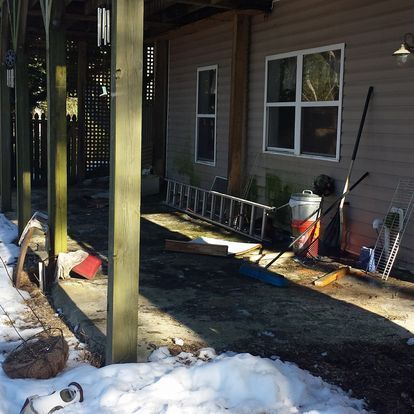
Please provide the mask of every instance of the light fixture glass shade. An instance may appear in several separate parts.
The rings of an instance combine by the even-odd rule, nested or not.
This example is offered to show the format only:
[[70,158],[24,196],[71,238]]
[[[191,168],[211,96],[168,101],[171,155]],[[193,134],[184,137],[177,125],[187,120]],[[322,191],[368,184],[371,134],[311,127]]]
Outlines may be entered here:
[[399,49],[394,52],[393,55],[394,56],[398,56],[396,57],[403,56],[407,56],[411,53],[406,47],[404,43],[402,43]]

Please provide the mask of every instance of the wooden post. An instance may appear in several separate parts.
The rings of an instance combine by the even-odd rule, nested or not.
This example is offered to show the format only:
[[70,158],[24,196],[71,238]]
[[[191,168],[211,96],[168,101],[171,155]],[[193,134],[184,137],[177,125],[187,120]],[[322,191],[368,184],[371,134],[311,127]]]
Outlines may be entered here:
[[228,192],[233,195],[240,196],[242,191],[243,176],[245,169],[246,145],[247,92],[248,86],[248,66],[249,50],[250,28],[250,18],[248,15],[236,14],[233,21],[233,42],[232,61],[230,101],[228,163]]
[[67,250],[67,138],[66,115],[66,37],[62,22],[62,18],[64,11],[64,2],[52,0],[43,0],[41,4],[45,24],[46,36],[47,80],[47,92],[48,110],[47,114],[48,124],[47,132],[48,152],[48,207],[50,238],[50,256],[56,255]]
[[30,113],[28,89],[28,63],[24,45],[25,43],[25,31],[27,18],[28,4],[28,0],[23,0],[16,3],[13,9],[13,36],[13,43],[16,54],[15,77],[15,108],[16,130],[16,170],[17,192],[17,210],[19,234],[21,234],[32,213],[31,208],[31,148],[32,146],[30,132]]
[[85,94],[87,71],[87,41],[79,41],[78,44],[77,90],[78,106],[78,116],[77,120],[78,124],[77,167],[77,172],[76,176],[78,181],[84,181],[86,173],[85,142],[86,137],[85,132]]
[[119,0],[112,3],[111,76],[111,146],[110,169],[109,250],[108,309],[106,363],[133,362],[137,359],[138,297],[139,279],[140,221],[141,160],[142,120],[142,78],[143,56],[143,18],[144,0]]
[[9,45],[9,21],[6,1],[3,4],[1,12],[0,46],[1,50],[0,55],[1,63],[0,67],[1,71],[0,78],[0,161],[0,191],[1,197],[0,212],[10,211],[12,207],[11,192],[12,183],[11,170],[11,132],[10,109],[10,90],[7,86],[6,77],[6,69],[4,65],[4,57]]
[[153,125],[153,172],[161,177],[165,176],[166,135],[167,113],[168,81],[168,59],[169,45],[167,40],[158,40],[155,45],[155,89],[154,110],[152,119]]

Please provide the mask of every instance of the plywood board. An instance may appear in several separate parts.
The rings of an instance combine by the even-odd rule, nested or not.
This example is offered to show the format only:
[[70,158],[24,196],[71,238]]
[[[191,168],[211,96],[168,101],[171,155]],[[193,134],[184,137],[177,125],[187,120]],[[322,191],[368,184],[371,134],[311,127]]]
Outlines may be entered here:
[[228,241],[227,240],[211,238],[207,237],[199,237],[189,242],[195,244],[216,245],[227,246],[229,255],[233,255],[238,256],[261,248],[263,246],[259,243],[248,243]]

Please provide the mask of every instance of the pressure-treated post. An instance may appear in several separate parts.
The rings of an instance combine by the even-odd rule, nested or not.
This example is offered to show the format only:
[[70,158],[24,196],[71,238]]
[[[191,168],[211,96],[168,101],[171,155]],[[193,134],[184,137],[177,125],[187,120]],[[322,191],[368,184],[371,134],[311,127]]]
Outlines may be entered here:
[[31,216],[31,149],[32,147],[30,129],[30,115],[28,89],[28,69],[27,58],[23,46],[19,46],[17,50],[16,57],[15,84],[15,107],[16,129],[16,161],[17,199],[17,209],[19,233],[20,235]]
[[141,164],[142,85],[143,47],[143,10],[144,0],[117,0],[112,3],[111,76],[111,146],[110,171],[109,263],[107,337],[106,363],[133,362],[137,359],[138,298],[139,278],[140,214]]
[[[0,76],[0,190],[1,198],[0,211],[5,212],[11,210],[12,205],[11,198],[11,135],[10,110],[10,90],[7,85],[6,78],[6,68],[2,62],[0,67],[1,71]],[[3,63],[4,61],[5,53],[9,46],[9,21],[6,1],[3,4],[1,12],[0,49],[1,47],[0,58]]]
[[13,46],[16,53],[15,76],[15,95],[16,149],[16,170],[17,192],[17,211],[19,232],[20,235],[31,215],[31,151],[30,116],[28,82],[28,65],[25,47],[25,42],[28,6],[28,0],[22,0],[18,1],[14,0],[10,12],[11,29]]
[[51,255],[56,255],[67,250],[67,139],[66,116],[66,41],[65,32],[61,22],[62,10],[58,10],[62,2],[54,2],[51,8],[51,15],[45,20],[46,36],[47,78],[47,93],[48,109],[47,114],[48,126],[47,130],[48,154],[48,208],[50,235],[50,243]]
[[230,110],[229,120],[228,175],[228,192],[233,195],[242,196],[242,183],[244,178],[246,150],[246,131],[248,76],[248,69],[250,26],[250,18],[248,15],[236,14],[233,21],[233,43],[231,73]]

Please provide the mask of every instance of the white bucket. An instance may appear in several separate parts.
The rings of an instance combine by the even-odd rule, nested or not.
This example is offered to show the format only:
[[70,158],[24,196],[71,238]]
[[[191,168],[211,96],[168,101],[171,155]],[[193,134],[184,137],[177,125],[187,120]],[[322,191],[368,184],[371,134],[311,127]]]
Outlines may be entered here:
[[301,193],[296,193],[292,194],[289,203],[292,213],[292,220],[311,221],[315,221],[318,216],[318,212],[322,198],[314,193],[310,190],[305,190]]

